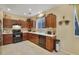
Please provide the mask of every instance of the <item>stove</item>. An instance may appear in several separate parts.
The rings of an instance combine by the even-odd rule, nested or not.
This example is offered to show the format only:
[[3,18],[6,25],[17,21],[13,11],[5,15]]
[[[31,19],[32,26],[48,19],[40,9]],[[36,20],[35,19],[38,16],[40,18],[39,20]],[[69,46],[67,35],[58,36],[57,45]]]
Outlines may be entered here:
[[21,42],[22,40],[22,34],[21,30],[13,30],[13,43]]

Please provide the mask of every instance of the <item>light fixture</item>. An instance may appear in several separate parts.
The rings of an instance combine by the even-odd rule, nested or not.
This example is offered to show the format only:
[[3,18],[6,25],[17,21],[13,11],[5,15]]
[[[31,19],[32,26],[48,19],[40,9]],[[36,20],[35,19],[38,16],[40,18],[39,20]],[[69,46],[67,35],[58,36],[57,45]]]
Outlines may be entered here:
[[32,11],[31,7],[30,9],[29,7],[29,11]]
[[65,24],[68,25],[70,21],[69,20],[65,20]]
[[42,10],[38,12],[38,14],[42,13]]
[[26,16],[26,13],[23,14]]
[[40,12],[39,10],[38,14],[42,13]]
[[68,25],[70,21],[65,19],[65,16],[61,17],[64,19],[60,21],[59,20],[59,25],[63,25],[61,24],[65,23],[65,25]]
[[12,9],[8,8],[6,9],[9,11]]

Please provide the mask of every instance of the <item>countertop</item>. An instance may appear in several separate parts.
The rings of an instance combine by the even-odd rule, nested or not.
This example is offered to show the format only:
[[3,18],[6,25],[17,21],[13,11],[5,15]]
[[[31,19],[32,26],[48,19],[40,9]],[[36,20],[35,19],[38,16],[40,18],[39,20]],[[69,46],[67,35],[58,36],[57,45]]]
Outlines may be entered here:
[[29,33],[40,35],[52,37],[56,36],[57,35],[49,34],[37,32],[26,32]]
[[[56,36],[56,35],[43,33],[39,32],[34,32],[30,31],[32,32],[26,31],[22,31],[22,33],[30,33],[40,35],[47,36],[51,37]],[[4,32],[1,34],[12,34],[11,30],[10,32]]]
[[[37,31],[28,31],[27,28],[24,28],[20,30],[22,31],[20,32],[25,33],[30,33],[40,35],[53,37],[53,36],[57,36],[53,34],[48,34],[44,31],[46,30],[39,31],[35,30]],[[12,34],[12,29],[7,29],[5,28],[2,34]],[[32,30],[33,30],[33,29],[32,28]]]

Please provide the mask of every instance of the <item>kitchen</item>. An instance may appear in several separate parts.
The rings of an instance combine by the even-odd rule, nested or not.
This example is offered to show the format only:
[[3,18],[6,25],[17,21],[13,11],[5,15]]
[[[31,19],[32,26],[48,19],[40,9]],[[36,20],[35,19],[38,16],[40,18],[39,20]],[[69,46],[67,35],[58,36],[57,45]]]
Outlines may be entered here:
[[[43,52],[44,56],[46,52],[46,54],[50,55],[48,54],[68,54],[57,50],[56,44],[57,40],[59,42],[61,41],[57,39],[60,38],[58,39],[62,39],[61,36],[62,33],[65,33],[60,31],[60,30],[64,30],[60,28],[62,27],[60,22],[60,25],[58,22],[61,18],[61,20],[65,18],[65,16],[66,16],[66,19],[70,19],[67,17],[71,16],[71,14],[70,16],[71,12],[67,13],[69,12],[65,12],[65,14],[64,14],[63,14],[65,10],[63,9],[66,8],[71,8],[68,10],[72,11],[73,7],[72,9],[72,5],[63,5],[65,6],[61,5],[45,4],[46,5],[41,4],[35,5],[30,4],[28,5],[24,5],[18,4],[20,5],[13,4],[11,5],[2,5],[0,6],[4,8],[1,9],[1,22],[4,23],[0,26],[2,26],[2,32],[1,30],[2,34],[1,45],[2,49],[1,51],[2,53],[0,54],[13,54],[11,53],[17,54],[17,49],[18,50],[20,48],[13,48],[13,46],[16,47],[16,45],[18,45],[17,47],[21,46],[23,47],[22,49],[21,47],[19,52],[18,54],[20,54],[20,53],[23,48],[28,51],[23,51],[24,54],[32,54],[33,50],[34,51],[36,52],[33,54],[38,54],[38,53],[42,54]],[[32,52],[27,52],[30,51],[29,47],[30,48],[30,45],[32,50],[31,51]],[[8,48],[8,46],[9,48],[11,44],[11,47],[9,50]],[[61,47],[63,48],[63,43]],[[13,49],[11,51],[10,53],[10,51],[10,49]],[[59,8],[58,10],[56,9]],[[62,8],[62,12],[61,10]],[[66,15],[64,16],[62,15]],[[20,44],[21,42],[22,44]],[[24,45],[22,45],[23,43]],[[25,44],[26,46],[24,46]],[[28,47],[26,48],[24,47],[26,47]],[[45,53],[44,52],[45,50]]]

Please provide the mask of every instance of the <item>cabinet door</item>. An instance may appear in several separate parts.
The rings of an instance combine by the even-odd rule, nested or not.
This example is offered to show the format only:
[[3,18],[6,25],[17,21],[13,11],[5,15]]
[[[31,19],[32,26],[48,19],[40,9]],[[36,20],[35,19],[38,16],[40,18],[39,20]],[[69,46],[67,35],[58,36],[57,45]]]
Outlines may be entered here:
[[28,28],[32,28],[33,26],[33,21],[28,21],[30,22],[26,22],[26,27]]
[[26,21],[21,20],[21,24],[22,28],[26,28]]
[[13,39],[12,41],[12,35],[10,34],[4,34],[3,37],[3,43],[4,45],[12,43]]
[[38,35],[34,34],[32,36],[32,42],[36,44],[39,44],[39,39]]
[[27,35],[28,34],[24,33],[22,35],[23,39],[22,37],[23,41],[27,40]]
[[56,16],[52,14],[48,14],[46,18],[45,19],[45,26],[48,27],[56,28]]
[[17,24],[22,25],[21,23],[22,21],[21,20],[17,20]]
[[12,28],[12,21],[13,20],[4,18],[3,21],[3,27],[6,28]]
[[30,41],[36,44],[39,44],[39,39],[38,35],[29,33],[27,34],[28,36],[29,41]]
[[23,33],[22,35],[23,39],[22,37],[23,40],[28,40],[29,38],[29,34],[27,33]]
[[55,47],[54,42],[55,44],[54,39],[56,38],[46,37],[46,49],[50,51],[53,51],[54,49],[54,45]]
[[27,40],[31,41],[32,34],[31,33],[27,33]]
[[51,27],[56,28],[56,16],[54,15],[52,16],[51,14]]

